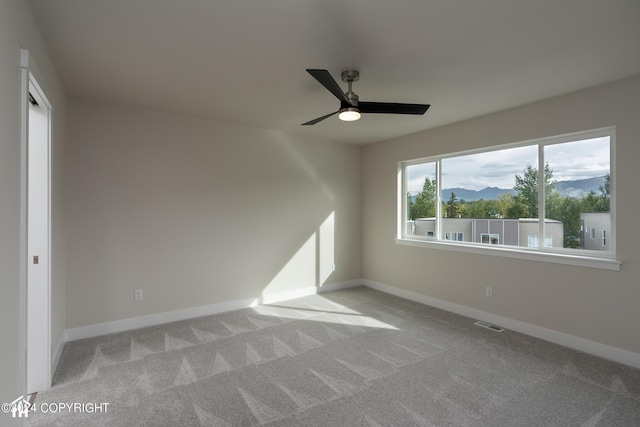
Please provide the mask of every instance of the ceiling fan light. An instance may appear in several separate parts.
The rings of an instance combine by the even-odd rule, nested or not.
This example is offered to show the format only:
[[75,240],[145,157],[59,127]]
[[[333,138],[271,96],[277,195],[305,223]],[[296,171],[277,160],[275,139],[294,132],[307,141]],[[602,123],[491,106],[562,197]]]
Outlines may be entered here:
[[358,109],[354,107],[347,107],[349,108],[344,108],[340,110],[339,117],[340,120],[347,121],[355,121],[360,119],[361,115]]

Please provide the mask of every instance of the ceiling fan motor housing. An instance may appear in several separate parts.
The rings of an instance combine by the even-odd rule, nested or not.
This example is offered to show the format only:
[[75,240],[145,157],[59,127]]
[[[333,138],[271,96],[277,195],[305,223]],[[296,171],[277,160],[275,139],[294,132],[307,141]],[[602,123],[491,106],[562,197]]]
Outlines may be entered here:
[[341,80],[345,82],[349,82],[358,81],[359,79],[359,70],[348,69],[341,72]]

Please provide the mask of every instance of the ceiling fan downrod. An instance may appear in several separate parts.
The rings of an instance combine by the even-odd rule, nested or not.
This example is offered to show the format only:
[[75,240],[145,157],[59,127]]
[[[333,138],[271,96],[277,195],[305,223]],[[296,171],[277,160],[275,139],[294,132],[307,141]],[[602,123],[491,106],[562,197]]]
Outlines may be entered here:
[[339,118],[344,121],[355,121],[360,119],[361,117],[360,111],[358,107],[359,103],[359,98],[357,94],[352,91],[352,82],[359,80],[359,70],[344,70],[341,74],[341,80],[348,83],[348,91],[345,93],[346,97],[349,102],[341,102],[341,107],[339,111]]
[[346,93],[346,95],[351,104],[351,106],[356,107],[358,106],[359,99],[358,95],[353,92],[352,87],[352,83],[359,80],[359,70],[344,70],[341,74],[341,80],[348,83],[348,90]]

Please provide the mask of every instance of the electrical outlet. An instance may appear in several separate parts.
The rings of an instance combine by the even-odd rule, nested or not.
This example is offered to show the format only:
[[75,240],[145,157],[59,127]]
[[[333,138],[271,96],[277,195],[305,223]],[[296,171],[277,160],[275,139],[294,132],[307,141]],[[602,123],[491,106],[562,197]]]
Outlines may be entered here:
[[332,271],[335,271],[336,269],[336,265],[334,264],[332,264]]
[[136,289],[134,292],[134,300],[137,301],[142,300],[143,298],[143,290],[141,289]]
[[486,297],[493,297],[493,288],[488,286],[487,288],[486,286],[486,292],[485,290]]

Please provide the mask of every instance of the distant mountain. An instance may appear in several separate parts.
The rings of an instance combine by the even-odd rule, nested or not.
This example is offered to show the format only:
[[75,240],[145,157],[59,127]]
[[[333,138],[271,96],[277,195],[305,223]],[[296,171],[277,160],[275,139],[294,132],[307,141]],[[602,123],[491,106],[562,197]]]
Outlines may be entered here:
[[[600,187],[603,187],[605,182],[605,176],[579,180],[559,181],[556,183],[555,188],[561,195],[575,197],[579,198],[593,190],[596,194],[600,193]],[[442,190],[442,197],[443,201],[448,201],[453,191],[459,200],[463,200],[469,202],[482,199],[487,200],[497,199],[503,194],[508,194],[517,195],[513,189],[505,189],[494,187],[487,187],[480,190],[470,190],[462,188],[448,188]]]
[[511,189],[503,189],[496,187],[487,187],[481,190],[470,190],[462,188],[450,188],[442,190],[442,197],[443,201],[447,201],[450,199],[452,191],[457,196],[458,200],[464,200],[468,202],[475,201],[480,199],[489,200],[498,199],[503,194],[509,194],[516,195],[515,191]]
[[580,180],[566,181],[558,181],[555,186],[555,189],[561,193],[564,197],[570,196],[579,198],[587,194],[591,191],[595,192],[596,194],[600,194],[600,186],[604,187],[605,181],[605,176],[598,177]]

